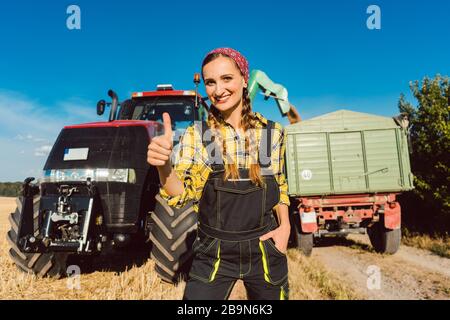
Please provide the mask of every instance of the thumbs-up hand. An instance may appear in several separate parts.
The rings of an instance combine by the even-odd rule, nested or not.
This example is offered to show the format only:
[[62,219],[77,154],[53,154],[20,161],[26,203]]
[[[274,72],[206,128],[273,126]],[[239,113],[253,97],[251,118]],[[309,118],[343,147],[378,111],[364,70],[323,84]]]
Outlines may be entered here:
[[167,112],[163,114],[164,133],[163,135],[152,138],[151,142],[148,147],[147,160],[150,165],[157,166],[170,166],[170,156],[172,151],[173,145],[173,133],[172,129],[170,116]]
[[164,132],[164,136],[172,143],[173,132],[172,130],[171,119],[169,114],[167,113],[163,113],[163,118]]

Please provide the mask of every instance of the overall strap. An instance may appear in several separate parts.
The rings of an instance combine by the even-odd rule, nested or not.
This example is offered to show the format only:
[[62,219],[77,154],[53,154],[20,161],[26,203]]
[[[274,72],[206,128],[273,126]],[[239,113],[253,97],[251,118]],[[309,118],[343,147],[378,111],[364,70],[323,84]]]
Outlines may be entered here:
[[205,138],[205,134],[209,127],[206,121],[202,121],[200,122],[196,122],[195,125],[201,137],[201,140],[204,147],[207,152],[208,159],[208,163],[214,171],[220,171],[224,170],[224,168],[222,154],[217,155],[218,159],[220,159],[220,160],[218,164],[213,162],[213,161],[210,157],[209,151],[211,150],[212,154],[210,155],[214,158],[216,158],[216,153],[215,155],[216,150],[220,150],[216,144],[215,139],[215,138],[212,134],[210,142]]
[[259,164],[261,168],[267,168],[271,166],[272,141],[272,130],[274,126],[274,122],[268,119],[266,127],[262,129],[262,133],[260,142],[259,153],[259,159],[258,157]]

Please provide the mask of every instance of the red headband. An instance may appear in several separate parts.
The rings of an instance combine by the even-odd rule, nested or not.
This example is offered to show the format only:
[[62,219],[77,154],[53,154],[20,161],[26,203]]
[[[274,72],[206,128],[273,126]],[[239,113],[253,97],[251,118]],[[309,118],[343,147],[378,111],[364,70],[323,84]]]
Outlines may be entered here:
[[245,82],[248,82],[249,74],[248,62],[244,56],[239,52],[238,51],[231,48],[218,48],[211,51],[207,54],[203,60],[204,61],[208,56],[212,54],[217,53],[223,54],[229,57],[235,61],[241,72],[244,77]]

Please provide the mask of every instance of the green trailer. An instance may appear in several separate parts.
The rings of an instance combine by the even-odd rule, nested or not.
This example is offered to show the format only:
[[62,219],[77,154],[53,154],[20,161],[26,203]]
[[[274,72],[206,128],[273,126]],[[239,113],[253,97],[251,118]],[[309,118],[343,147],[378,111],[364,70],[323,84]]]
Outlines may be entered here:
[[330,234],[368,233],[373,246],[378,252],[393,253],[397,251],[400,241],[400,222],[401,210],[396,198],[397,193],[413,189],[413,178],[410,167],[407,130],[408,124],[407,119],[402,117],[391,118],[345,110],[340,110],[287,126],[286,164],[289,193],[293,203],[292,216],[297,230],[296,234],[298,243],[307,255],[311,252],[314,235],[319,237]]

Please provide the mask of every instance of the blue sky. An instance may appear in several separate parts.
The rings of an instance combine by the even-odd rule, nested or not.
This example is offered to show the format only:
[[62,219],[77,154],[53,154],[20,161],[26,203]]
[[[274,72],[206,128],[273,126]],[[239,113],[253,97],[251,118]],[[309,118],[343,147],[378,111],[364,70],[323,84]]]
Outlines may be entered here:
[[[305,119],[342,108],[388,116],[396,114],[398,97],[403,92],[413,101],[409,93],[409,81],[437,74],[450,75],[450,25],[448,21],[450,2],[442,0],[416,1],[371,1],[359,0],[325,1],[170,1],[37,1],[3,1],[0,7],[0,148],[0,181],[22,180],[29,175],[39,176],[49,150],[63,125],[98,120],[95,111],[96,100],[106,97],[107,90],[112,87],[123,100],[134,91],[153,90],[158,83],[172,83],[175,88],[188,89],[193,87],[192,74],[198,72],[204,54],[215,47],[228,46],[238,49],[248,58],[251,68],[264,70],[274,81],[288,87],[290,100]],[[70,30],[66,27],[67,7],[73,3],[81,8],[81,30]],[[377,4],[381,10],[381,30],[369,30],[366,25],[368,5]],[[265,102],[260,97],[255,103],[255,109],[270,118],[285,123],[272,103]]]

